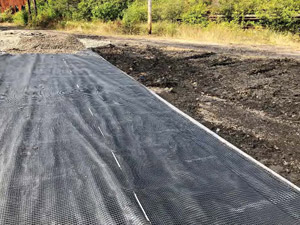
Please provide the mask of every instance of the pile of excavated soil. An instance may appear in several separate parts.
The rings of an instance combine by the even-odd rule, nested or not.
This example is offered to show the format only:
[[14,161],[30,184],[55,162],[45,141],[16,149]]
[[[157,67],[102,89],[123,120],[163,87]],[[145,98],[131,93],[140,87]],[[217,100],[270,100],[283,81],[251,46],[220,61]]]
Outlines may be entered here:
[[27,53],[49,53],[53,54],[58,53],[75,53],[84,49],[84,45],[75,37],[72,35],[52,32],[42,31],[6,31],[0,33],[0,51],[3,51],[14,54]]
[[296,184],[300,186],[300,75],[300,61],[292,58],[271,58],[258,55],[251,57],[204,50],[191,50],[160,48],[151,46],[132,46],[123,43],[94,49],[95,51],[112,63],[148,87],[155,91],[167,100],[202,123],[264,164]]
[[17,48],[18,44],[20,40],[20,37],[14,34],[16,32],[5,31],[1,31],[0,34],[0,52],[7,52],[12,49]]

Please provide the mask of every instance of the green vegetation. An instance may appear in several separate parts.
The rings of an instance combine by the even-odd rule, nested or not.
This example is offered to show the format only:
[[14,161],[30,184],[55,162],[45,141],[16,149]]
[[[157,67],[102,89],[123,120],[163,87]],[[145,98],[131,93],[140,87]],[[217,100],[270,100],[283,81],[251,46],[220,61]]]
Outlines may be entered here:
[[6,10],[5,12],[0,14],[0,22],[12,22],[13,20],[13,15],[11,11],[12,10]]
[[28,15],[27,11],[23,10],[21,11],[20,11],[12,15],[12,19],[15,24],[19,26],[25,26],[27,24],[28,20]]
[[225,15],[226,21],[234,21],[242,24],[246,23],[244,21],[245,15],[254,14],[260,19],[259,24],[265,27],[281,31],[290,31],[295,33],[299,32],[300,24],[300,19],[294,18],[300,14],[300,0],[220,0],[220,6],[214,9],[217,13]]
[[[298,42],[300,31],[300,20],[298,16],[300,15],[300,0],[153,0],[153,35],[173,37],[199,37],[199,30],[212,38],[206,31],[213,32],[215,37],[219,35],[213,29],[224,33],[220,33],[220,40],[227,39],[226,34],[233,38],[233,34],[240,34],[256,37],[262,35],[264,39],[263,43],[270,43],[277,42],[274,35],[277,34],[279,40],[283,40],[283,36]],[[14,14],[9,10],[4,13],[0,14],[0,22],[13,22],[19,25],[25,25],[33,27],[41,27],[67,29],[84,30],[90,32],[91,26],[95,30],[101,30],[105,33],[122,34],[147,34],[147,29],[145,24],[147,21],[147,0],[37,0],[38,15],[35,15],[32,3],[31,15],[28,14],[28,9]],[[247,15],[255,15],[258,20],[251,21],[247,20]],[[211,18],[212,15],[221,15],[216,17],[213,22]],[[93,27],[96,23],[103,28]],[[266,34],[271,35],[267,39]]]
[[[191,24],[196,24],[204,27],[209,24],[209,15],[225,15],[216,22],[227,22],[239,24],[244,27],[257,25],[280,31],[289,31],[295,33],[299,32],[300,23],[296,16],[300,15],[300,0],[153,0],[153,21],[158,23],[165,22]],[[128,29],[128,32],[137,32],[136,25],[147,21],[147,0],[49,0],[47,1],[37,0],[38,16],[32,15],[31,19],[24,13],[17,13],[17,16],[12,16],[9,10],[1,14],[0,21],[16,21],[20,24],[29,24],[35,26],[52,26],[63,21],[92,21],[99,20],[103,22],[114,21],[120,21],[123,26],[124,30]],[[260,20],[255,23],[245,21],[245,15],[253,14],[257,16]]]

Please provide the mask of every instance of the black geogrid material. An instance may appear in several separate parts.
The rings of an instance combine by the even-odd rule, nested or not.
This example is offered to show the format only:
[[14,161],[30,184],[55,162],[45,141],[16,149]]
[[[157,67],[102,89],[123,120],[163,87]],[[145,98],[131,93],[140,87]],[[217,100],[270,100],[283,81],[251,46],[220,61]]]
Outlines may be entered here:
[[152,224],[271,224],[300,224],[300,194],[236,152],[223,144],[218,140],[168,107],[136,82],[132,80],[106,61],[89,53],[80,55],[20,55],[16,56],[0,55],[0,224],[84,224],[149,224],[148,217]]

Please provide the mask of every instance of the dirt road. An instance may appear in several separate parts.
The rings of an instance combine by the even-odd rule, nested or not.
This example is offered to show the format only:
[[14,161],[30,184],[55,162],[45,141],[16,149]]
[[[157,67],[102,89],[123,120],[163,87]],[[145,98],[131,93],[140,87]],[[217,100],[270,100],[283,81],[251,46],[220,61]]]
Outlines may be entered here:
[[46,31],[24,31],[3,29],[0,33],[0,51],[15,53],[37,52],[50,53],[73,52],[80,51],[86,47],[91,47],[98,53],[112,63],[133,77],[159,94],[164,98],[255,158],[296,184],[300,186],[300,53],[279,49],[275,50],[270,47],[265,47],[261,51],[255,47],[248,48],[244,47],[190,44],[152,40],[77,35],[69,35],[58,32]]

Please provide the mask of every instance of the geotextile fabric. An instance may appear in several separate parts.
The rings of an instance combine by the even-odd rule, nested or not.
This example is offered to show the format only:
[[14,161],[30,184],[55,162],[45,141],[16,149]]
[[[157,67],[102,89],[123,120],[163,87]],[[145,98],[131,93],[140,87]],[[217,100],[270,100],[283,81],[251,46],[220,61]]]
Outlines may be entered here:
[[37,224],[101,224],[105,225],[124,224],[175,224],[179,225],[196,224],[300,224],[300,193],[284,182],[271,174],[165,104],[137,82],[131,79],[115,67],[103,59],[92,54],[86,53],[75,55],[60,54],[56,55],[26,54],[22,55],[0,55],[0,224],[22,225]]

